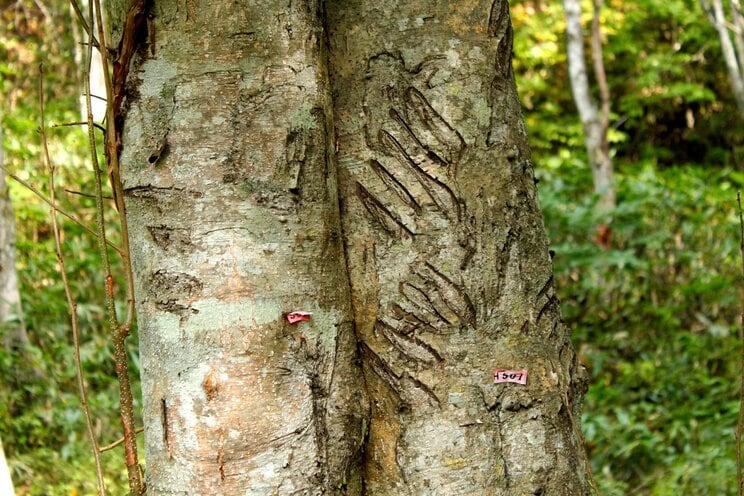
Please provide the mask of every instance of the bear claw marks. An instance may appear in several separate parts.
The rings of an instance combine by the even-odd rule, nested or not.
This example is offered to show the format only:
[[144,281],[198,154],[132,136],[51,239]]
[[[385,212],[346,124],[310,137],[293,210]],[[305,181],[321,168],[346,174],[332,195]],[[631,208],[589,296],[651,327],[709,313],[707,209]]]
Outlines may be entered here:
[[[366,208],[379,225],[388,226],[392,223],[400,225],[407,234],[444,225],[429,217],[441,217],[450,222],[459,222],[462,214],[461,202],[448,182],[453,183],[457,165],[466,145],[461,135],[438,114],[421,92],[413,87],[408,87],[398,96],[392,96],[394,104],[387,113],[376,134],[377,139],[369,143],[379,157],[369,161],[370,167],[382,184],[377,195],[360,184],[359,193]],[[386,228],[385,232],[396,233],[397,229]],[[403,217],[408,218],[408,224],[404,224]],[[411,224],[415,224],[424,229],[414,228]]]

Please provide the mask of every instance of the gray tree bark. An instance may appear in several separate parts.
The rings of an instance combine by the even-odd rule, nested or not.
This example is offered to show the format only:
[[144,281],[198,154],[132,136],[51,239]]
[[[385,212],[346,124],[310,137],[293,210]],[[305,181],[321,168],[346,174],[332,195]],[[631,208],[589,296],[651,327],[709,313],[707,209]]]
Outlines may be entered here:
[[4,164],[3,131],[0,127],[0,333],[3,337],[3,343],[6,349],[19,348],[29,343],[24,323],[17,275],[15,250],[16,245],[15,221],[13,208],[8,193]]
[[[372,401],[372,421],[365,462],[365,483],[369,494],[422,495],[578,495],[584,492],[579,451],[573,434],[569,410],[577,392],[577,367],[566,328],[561,325],[546,237],[537,203],[530,155],[511,68],[512,30],[506,1],[413,2],[328,0],[327,5],[344,226],[357,328],[361,338],[366,377]],[[494,384],[494,368],[528,369],[528,385]]]
[[[572,417],[577,417],[582,380],[566,327],[561,323],[546,238],[537,202],[528,147],[511,70],[511,29],[507,3],[478,0],[393,2],[317,1],[184,2],[154,1],[148,46],[131,72],[121,160],[135,274],[142,372],[148,495],[162,494],[581,495],[587,492]],[[494,384],[493,369],[527,369],[528,384]],[[312,311],[309,321],[289,324],[287,312]]]
[[710,21],[718,33],[722,53],[727,69],[732,90],[740,118],[744,121],[744,18],[739,0],[729,0],[730,20],[726,15],[722,0],[700,0],[707,14]]
[[[358,494],[361,489],[359,462],[365,426],[366,403],[358,365],[340,228],[333,142],[333,119],[318,2],[162,2],[154,2],[155,37],[153,53],[138,69],[139,89],[130,99],[124,134],[123,179],[130,222],[138,308],[147,467],[148,494]],[[285,314],[295,311],[312,311],[311,321],[289,324]]]

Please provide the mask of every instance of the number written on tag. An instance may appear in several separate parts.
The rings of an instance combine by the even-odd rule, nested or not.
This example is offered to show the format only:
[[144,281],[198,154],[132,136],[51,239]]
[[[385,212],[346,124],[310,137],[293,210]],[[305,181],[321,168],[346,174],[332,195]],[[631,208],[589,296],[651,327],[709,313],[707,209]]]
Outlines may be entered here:
[[523,385],[526,385],[527,381],[527,369],[518,370],[494,369],[494,383],[515,383]]

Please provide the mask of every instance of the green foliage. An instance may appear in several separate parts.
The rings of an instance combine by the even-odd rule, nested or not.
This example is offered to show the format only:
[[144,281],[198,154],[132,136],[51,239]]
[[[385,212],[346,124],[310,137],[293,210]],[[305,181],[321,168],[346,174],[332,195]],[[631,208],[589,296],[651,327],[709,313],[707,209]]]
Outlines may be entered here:
[[[17,182],[9,181],[10,193],[15,209],[17,233],[17,261],[25,319],[31,344],[22,350],[0,349],[0,431],[18,494],[53,495],[95,494],[95,468],[82,414],[76,381],[69,313],[59,273],[51,227],[49,207]],[[73,40],[70,34],[69,5],[65,2],[46,3],[51,18],[46,18],[36,2],[18,2],[13,8],[3,8],[0,29],[0,88],[8,103],[1,116],[4,135],[5,166],[48,196],[48,174],[43,165],[39,132],[39,63],[44,62],[45,111],[48,124],[80,121],[76,67],[72,64]],[[96,240],[79,226],[60,216],[64,254],[80,321],[81,349],[96,433],[101,444],[108,444],[122,435],[118,417],[118,392],[104,312],[104,281]],[[90,161],[86,159],[87,139],[85,130],[78,127],[48,127],[50,155],[57,168],[56,189],[59,205],[78,216],[89,226],[94,226],[94,200],[78,193],[91,194],[94,190]],[[119,447],[103,455],[108,489],[119,495],[127,485],[123,461],[123,448]],[[131,373],[138,380],[136,365]],[[135,381],[135,396],[140,399]],[[136,336],[128,342],[136,343]]]
[[[592,463],[605,494],[683,495],[734,495],[734,432],[738,409],[738,390],[737,287],[741,265],[735,202],[742,175],[732,170],[689,166],[660,171],[653,163],[625,164],[618,178],[619,207],[609,219],[595,217],[589,172],[570,163],[537,170],[545,186],[541,188],[541,201],[555,256],[556,279],[565,318],[574,329],[574,340],[593,380],[584,405],[583,426]],[[596,239],[597,226],[604,221],[612,231],[610,247],[605,249]]]
[[[515,68],[539,178],[542,206],[555,252],[556,279],[566,320],[575,329],[574,340],[593,380],[585,403],[583,423],[593,467],[605,495],[733,495],[735,481],[733,431],[736,424],[739,363],[736,325],[739,303],[736,289],[740,278],[735,192],[744,186],[744,175],[739,171],[744,155],[744,126],[737,118],[718,41],[696,0],[607,1],[602,12],[605,66],[612,97],[611,147],[615,162],[619,206],[608,219],[596,217],[581,127],[571,98],[564,48],[565,24],[561,2],[522,0],[511,3],[515,32]],[[612,230],[608,249],[603,246],[600,234],[603,223]],[[584,25],[588,31],[592,4],[584,2]]]
[[[708,22],[697,0],[644,0],[637,2],[607,1],[602,11],[603,52],[611,98],[611,141],[614,155],[630,160],[652,160],[662,165],[697,163],[732,166],[744,159],[744,124],[738,120],[726,70],[721,58],[717,36]],[[565,21],[561,2],[543,2],[539,0],[519,0],[512,3],[512,18],[515,25],[514,65],[534,153],[540,160],[567,151],[583,156],[583,139],[569,87],[565,51]],[[591,17],[591,3],[585,0],[583,21],[588,33]],[[587,43],[586,52],[588,58],[590,51]]]

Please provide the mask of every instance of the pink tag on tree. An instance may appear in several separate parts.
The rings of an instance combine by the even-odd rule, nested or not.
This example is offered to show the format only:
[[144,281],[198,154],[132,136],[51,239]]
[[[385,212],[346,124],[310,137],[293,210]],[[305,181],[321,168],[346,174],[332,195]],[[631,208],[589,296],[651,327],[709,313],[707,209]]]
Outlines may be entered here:
[[301,321],[310,321],[312,313],[303,311],[298,311],[294,312],[291,312],[286,315],[286,319],[290,324],[294,324]]
[[494,384],[503,383],[515,383],[523,385],[526,385],[527,381],[527,369],[520,370],[516,370],[494,369]]

